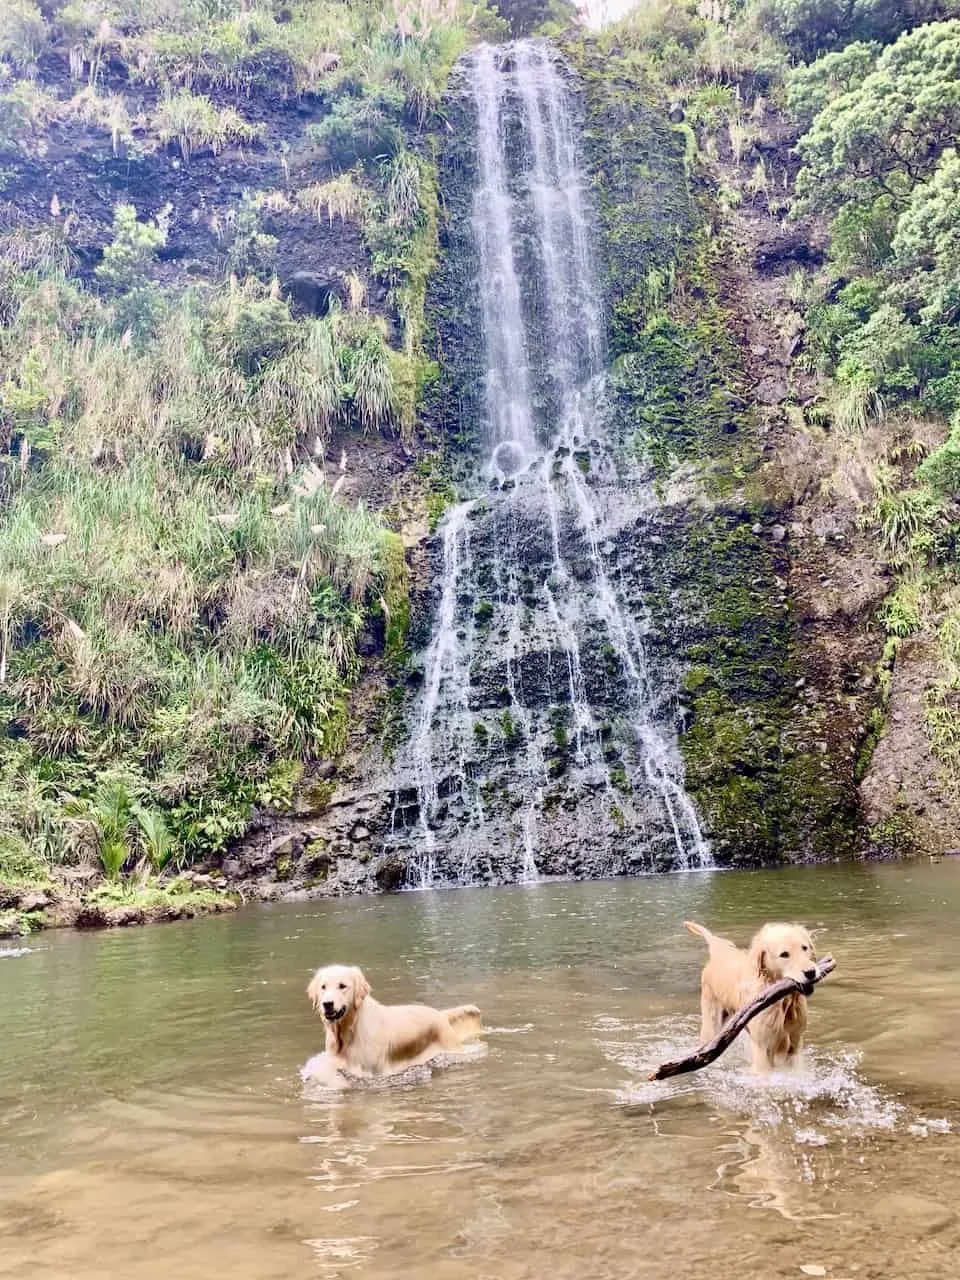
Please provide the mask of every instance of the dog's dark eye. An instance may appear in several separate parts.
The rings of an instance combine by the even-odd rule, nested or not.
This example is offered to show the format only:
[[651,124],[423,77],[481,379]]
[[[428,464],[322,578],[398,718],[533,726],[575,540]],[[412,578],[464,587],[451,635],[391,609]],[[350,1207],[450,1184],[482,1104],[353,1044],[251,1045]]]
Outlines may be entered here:
[[780,958],[789,958],[790,953],[788,952],[790,951],[784,951],[780,953]]
[[345,990],[346,989],[346,985],[344,983],[340,983],[339,985],[339,989],[341,990]]
[[808,946],[804,944],[802,948],[803,951],[805,952],[809,951],[809,947]]

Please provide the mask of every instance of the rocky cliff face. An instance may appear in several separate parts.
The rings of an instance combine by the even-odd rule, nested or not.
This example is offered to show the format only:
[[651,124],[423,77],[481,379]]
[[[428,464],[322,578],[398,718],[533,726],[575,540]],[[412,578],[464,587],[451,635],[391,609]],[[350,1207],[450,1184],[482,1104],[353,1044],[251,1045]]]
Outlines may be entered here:
[[[694,161],[688,124],[671,121],[630,59],[585,41],[566,47],[595,229],[598,313],[604,315],[604,393],[591,408],[597,422],[540,440],[546,470],[515,476],[486,466],[484,337],[472,203],[476,174],[476,118],[461,76],[436,139],[442,214],[439,264],[428,285],[429,350],[438,372],[422,389],[419,435],[410,447],[372,436],[335,436],[323,465],[342,496],[381,508],[401,535],[413,574],[408,639],[388,652],[383,621],[366,634],[346,753],[309,771],[289,813],[255,812],[250,833],[223,860],[228,877],[260,893],[391,890],[431,878],[487,883],[533,875],[598,876],[689,865],[701,830],[718,864],[743,865],[913,848],[940,851],[957,845],[960,814],[931,753],[923,719],[924,647],[903,650],[892,673],[873,615],[891,586],[836,475],[829,443],[812,429],[804,411],[817,392],[814,376],[795,362],[804,331],[792,281],[823,252],[815,228],[785,227],[768,189],[748,191],[749,158],[720,154],[707,178]],[[93,272],[119,199],[169,223],[157,277],[171,287],[221,272],[243,227],[244,194],[308,185],[328,176],[303,127],[326,110],[318,100],[272,96],[263,80],[243,103],[259,140],[219,151],[116,151],[107,132],[78,123],[57,125],[39,146],[3,154],[5,221],[72,217],[79,273]],[[285,291],[305,310],[322,311],[352,273],[396,334],[400,320],[353,223],[260,202],[258,230],[274,238],[272,264]],[[474,655],[459,672],[458,707],[434,707],[427,731],[447,720],[450,761],[415,759],[432,643],[444,608],[454,653]],[[670,777],[692,798],[696,817],[677,838],[661,784],[649,785],[649,748],[636,733],[637,679],[629,664],[642,648],[648,719],[665,742]],[[608,627],[577,608],[607,580],[638,635],[620,647]],[[770,116],[760,139],[773,185],[791,182],[790,139]],[[535,380],[531,412],[535,430],[565,410],[548,384]],[[599,542],[571,515],[579,491],[587,494],[603,526]],[[559,624],[539,611],[559,560],[569,580],[558,595]],[[521,277],[533,279],[533,222],[516,236]],[[719,174],[745,197],[718,209]],[[457,488],[469,505],[437,527]],[[544,370],[552,353],[542,339],[530,367]],[[451,554],[468,570],[450,580]],[[230,93],[210,91],[218,107],[230,105]],[[143,112],[156,104],[141,86]],[[549,312],[547,291],[533,305]]]
[[[608,442],[582,441],[577,463],[590,483],[621,464],[619,514],[606,552],[635,618],[642,619],[649,680],[662,692],[664,716],[676,723],[686,782],[717,863],[739,865],[851,856],[872,847],[859,781],[869,769],[882,640],[872,615],[889,586],[849,508],[821,491],[824,462],[791,405],[812,399],[816,387],[791,359],[802,341],[802,321],[791,299],[793,272],[821,254],[815,227],[786,230],[762,194],[718,220],[714,189],[690,173],[688,137],[624,60],[599,57],[588,43],[569,50],[581,96],[584,152],[598,217],[609,364]],[[570,742],[568,670],[555,636],[529,635],[518,668],[537,711],[533,741],[512,713],[507,665],[496,649],[509,630],[497,582],[454,600],[456,627],[489,637],[469,680],[467,712],[476,730],[438,784],[434,857],[447,878],[486,883],[524,875],[522,828],[531,746],[548,776],[536,869],[542,874],[595,876],[677,865],[668,847],[644,837],[644,818],[628,811],[636,794],[619,724],[629,695],[616,659],[600,636],[582,646],[587,701],[603,710],[599,725],[606,782],[580,777]],[[398,787],[398,760],[359,736],[307,823],[294,819],[250,842],[231,867],[235,875],[268,868],[280,848],[297,883],[319,892],[364,891],[415,883],[424,870],[416,778]],[[476,450],[482,391],[479,329],[465,195],[470,141],[456,103],[440,178],[446,217],[441,265],[431,293],[436,350],[443,372],[432,411],[460,466]],[[480,501],[465,520],[473,558],[494,564],[496,546],[521,546],[517,596],[543,578],[551,553],[519,483],[509,503]],[[432,543],[430,586],[419,598],[406,673],[397,682],[409,712],[399,743],[412,731],[431,626],[443,606],[444,550],[439,535]],[[769,151],[790,179],[787,141],[771,119]],[[464,797],[463,775],[479,778],[485,827]],[[462,860],[462,833],[473,826],[491,837]],[[642,457],[639,486],[623,479],[622,460]]]

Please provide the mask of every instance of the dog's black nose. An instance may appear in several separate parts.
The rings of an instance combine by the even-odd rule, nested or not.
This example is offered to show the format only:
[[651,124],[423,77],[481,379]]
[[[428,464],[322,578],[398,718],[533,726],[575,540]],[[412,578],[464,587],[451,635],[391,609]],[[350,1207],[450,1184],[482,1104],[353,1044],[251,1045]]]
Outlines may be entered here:
[[335,1006],[333,1001],[324,1001],[322,1005],[324,1012],[329,1015],[333,1013]]
[[817,972],[815,968],[809,968],[804,971],[804,975],[807,980],[811,981],[815,979]]

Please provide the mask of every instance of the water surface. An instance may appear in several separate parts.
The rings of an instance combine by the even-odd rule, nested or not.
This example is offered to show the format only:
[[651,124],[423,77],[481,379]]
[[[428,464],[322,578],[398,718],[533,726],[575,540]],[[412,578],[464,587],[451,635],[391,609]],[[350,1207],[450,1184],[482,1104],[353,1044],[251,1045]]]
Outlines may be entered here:
[[[234,916],[127,932],[43,935],[28,954],[0,956],[0,1277],[72,1278],[286,1280],[333,1277],[505,1280],[628,1277],[942,1277],[955,1272],[960,1196],[960,864],[705,875],[448,892],[253,908]],[[690,915],[742,941],[765,918],[794,917],[823,930],[818,945],[835,953],[839,966],[812,1001],[810,1061],[797,1078],[758,1084],[735,1051],[706,1072],[658,1085],[646,1084],[646,1071],[695,1041],[700,946],[680,925]],[[479,1002],[490,1029],[483,1055],[394,1085],[333,1099],[303,1096],[297,1069],[323,1043],[303,992],[313,967],[334,959],[362,964],[382,1001]]]

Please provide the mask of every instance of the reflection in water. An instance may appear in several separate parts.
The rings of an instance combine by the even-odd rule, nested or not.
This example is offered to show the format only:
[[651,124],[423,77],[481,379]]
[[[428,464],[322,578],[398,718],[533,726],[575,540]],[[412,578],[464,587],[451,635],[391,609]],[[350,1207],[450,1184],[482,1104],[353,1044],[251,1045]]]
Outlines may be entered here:
[[[960,1057],[960,865],[713,875],[461,892],[253,909],[233,917],[133,932],[44,937],[35,950],[0,965],[0,1020],[6,1033],[0,1071],[0,1277],[72,1278],[285,1280],[359,1276],[373,1280],[565,1280],[580,1276],[734,1280],[803,1275],[940,1277],[952,1273],[960,1232],[954,1206],[960,1199],[958,1068]],[[742,942],[765,918],[793,916],[822,929],[821,946],[837,955],[838,968],[812,1000],[810,1046],[802,1070],[758,1082],[735,1049],[703,1073],[651,1085],[645,1077],[654,1064],[687,1050],[696,1038],[700,950],[680,924],[692,914]],[[303,993],[315,966],[334,959],[362,963],[381,1000],[478,1001],[491,1029],[478,1056],[332,1097],[302,1093],[297,1069],[322,1046],[322,1030]]]

